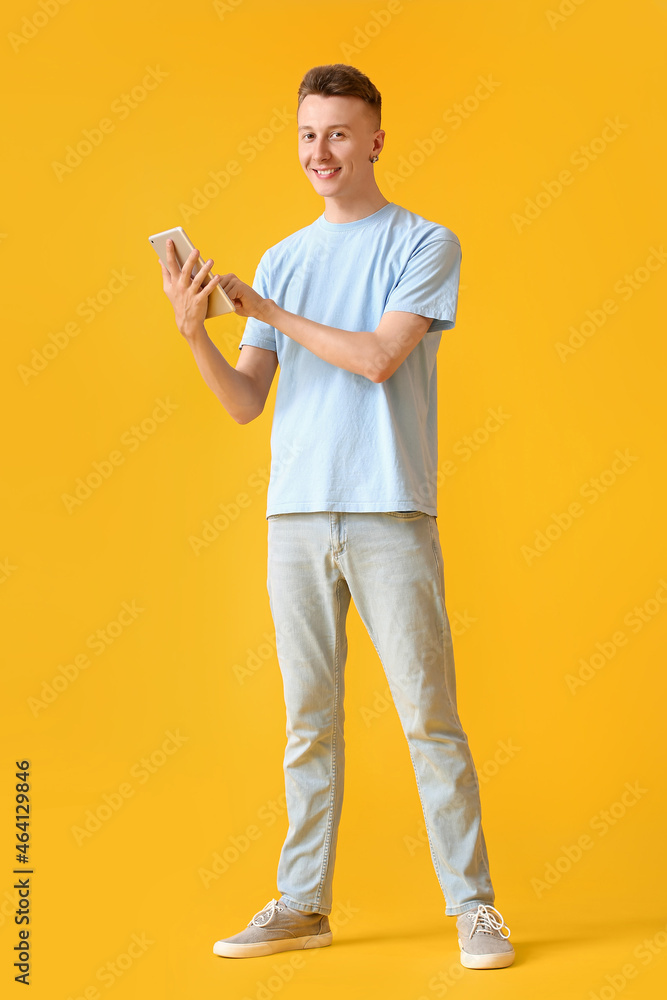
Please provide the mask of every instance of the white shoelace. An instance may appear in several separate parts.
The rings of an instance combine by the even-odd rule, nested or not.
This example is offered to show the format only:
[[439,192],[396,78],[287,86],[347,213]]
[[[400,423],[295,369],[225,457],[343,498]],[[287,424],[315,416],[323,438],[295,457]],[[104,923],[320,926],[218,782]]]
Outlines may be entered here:
[[274,898],[267,903],[261,910],[257,912],[249,922],[247,926],[264,926],[273,916],[276,910],[283,910],[285,907]]
[[[504,919],[497,909],[491,905],[479,904],[471,927],[470,938],[476,930],[486,933],[494,934],[497,930],[502,938],[508,938],[511,932],[509,927],[505,924]],[[502,933],[503,926],[508,930],[506,935]],[[499,921],[493,914],[497,914]]]

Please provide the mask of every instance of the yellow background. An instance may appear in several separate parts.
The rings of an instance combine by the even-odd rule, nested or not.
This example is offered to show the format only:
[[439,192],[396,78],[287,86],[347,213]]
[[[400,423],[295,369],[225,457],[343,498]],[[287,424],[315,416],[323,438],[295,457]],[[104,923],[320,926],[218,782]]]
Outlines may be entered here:
[[[13,977],[13,761],[31,761],[32,997],[132,998],[393,997],[662,996],[666,978],[664,682],[667,560],[664,529],[664,264],[649,256],[667,240],[664,192],[666,2],[343,2],[146,3],[71,1],[45,17],[37,0],[3,7],[1,264],[4,290],[2,608],[3,614],[1,956],[3,988],[23,996]],[[297,969],[286,955],[237,962],[212,956],[213,941],[237,932],[277,891],[274,872],[288,822],[281,807],[284,707],[266,588],[266,475],[275,383],[263,416],[243,428],[230,418],[204,383],[174,321],[148,235],[181,224],[219,273],[233,271],[249,283],[263,250],[315,219],[324,209],[297,162],[295,116],[281,130],[269,127],[277,109],[295,115],[298,84],[311,65],[351,62],[381,90],[386,143],[375,172],[384,197],[454,230],[464,250],[458,318],[439,350],[439,460],[457,465],[439,487],[439,519],[457,667],[459,708],[481,780],[484,827],[498,907],[510,927],[518,958],[512,968],[487,974],[461,969],[456,938],[423,838],[422,814],[407,747],[372,645],[352,607],[346,698],[348,767],[334,888],[334,948],[304,954]],[[208,332],[233,365],[245,320],[232,315],[208,321]],[[124,460],[70,513],[63,498],[116,450]],[[106,117],[114,127],[59,179],[56,164]],[[183,208],[232,159],[243,169],[193,214]],[[557,348],[611,299],[616,308],[562,361]],[[79,844],[75,830],[123,785],[129,796]],[[89,664],[39,709],[35,704],[76,656],[88,652]],[[228,524],[196,555],[190,539],[227,506]],[[151,67],[166,75],[122,114],[121,103]],[[109,625],[116,636],[100,655],[86,643]],[[571,690],[567,682],[598,652],[589,680]],[[582,513],[559,532],[555,519],[577,501]],[[225,851],[229,867],[205,885],[203,875]],[[112,624],[133,600],[142,612],[120,629]],[[438,127],[447,137],[420,159],[416,153]],[[134,933],[146,947],[129,965],[124,957]],[[483,431],[491,409],[508,415],[499,429]],[[150,424],[157,400],[170,401],[169,417]],[[617,450],[633,457],[623,471],[610,472]],[[474,98],[481,79],[491,77],[494,93]],[[101,309],[91,321],[81,305],[90,296]],[[541,555],[525,555],[551,524]],[[108,296],[114,269],[128,284]],[[479,444],[466,460],[461,443],[468,435]],[[79,333],[48,347],[74,321]],[[47,345],[46,365],[24,375]],[[516,223],[541,193],[531,222]],[[572,180],[558,192],[557,178],[569,168]],[[627,782],[642,791],[622,804]],[[262,146],[250,161],[249,136]]]

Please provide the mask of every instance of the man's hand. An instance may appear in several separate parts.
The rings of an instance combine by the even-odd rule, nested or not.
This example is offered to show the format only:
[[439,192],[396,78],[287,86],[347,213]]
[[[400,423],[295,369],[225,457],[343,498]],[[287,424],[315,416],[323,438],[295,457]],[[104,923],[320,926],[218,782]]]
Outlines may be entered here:
[[209,296],[216,285],[220,283],[220,276],[216,275],[202,288],[202,284],[214,261],[209,259],[192,279],[191,274],[199,256],[199,250],[193,249],[181,269],[178,263],[172,241],[166,241],[167,267],[160,261],[163,279],[163,288],[174,309],[176,325],[181,333],[186,338],[195,331],[200,330],[206,317]]
[[256,318],[263,321],[271,300],[263,298],[250,286],[242,282],[233,272],[220,276],[220,286],[234,303],[236,311],[240,316]]

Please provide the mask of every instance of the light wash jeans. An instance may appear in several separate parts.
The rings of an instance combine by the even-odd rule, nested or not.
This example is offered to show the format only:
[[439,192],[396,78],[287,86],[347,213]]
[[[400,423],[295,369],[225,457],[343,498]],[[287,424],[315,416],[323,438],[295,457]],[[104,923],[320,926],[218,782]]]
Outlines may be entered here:
[[482,903],[492,905],[495,900],[481,820],[479,784],[469,745],[458,715],[452,639],[445,604],[443,562],[436,517],[422,512],[320,512],[274,514],[268,517],[268,594],[276,631],[277,654],[283,682],[287,721],[284,772],[289,828],[278,863],[277,886],[287,904],[307,912],[332,913],[332,885],[344,786],[344,669],[347,651],[346,616],[352,599],[378,653],[407,741],[417,782],[433,864],[445,901],[445,914],[457,915]]

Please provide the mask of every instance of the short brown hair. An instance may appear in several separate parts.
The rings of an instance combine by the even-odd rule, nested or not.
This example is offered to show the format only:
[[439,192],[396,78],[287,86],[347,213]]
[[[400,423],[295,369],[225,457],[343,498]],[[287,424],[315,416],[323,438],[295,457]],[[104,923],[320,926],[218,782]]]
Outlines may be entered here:
[[316,66],[312,68],[305,74],[298,91],[298,108],[305,97],[315,93],[325,96],[353,96],[361,98],[368,106],[371,118],[376,124],[376,129],[380,129],[381,117],[381,95],[369,78],[354,66],[339,63]]

